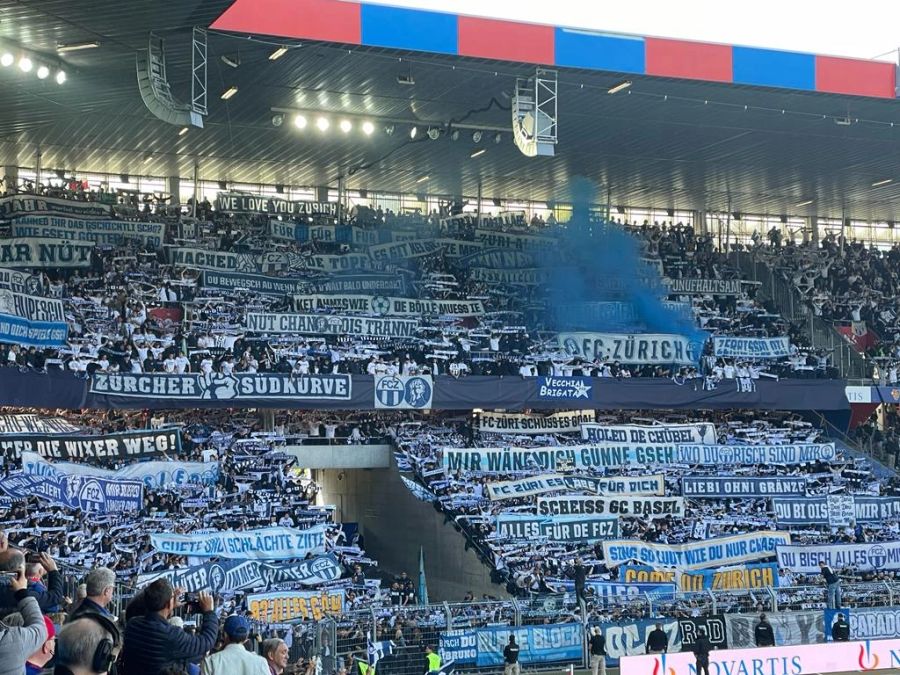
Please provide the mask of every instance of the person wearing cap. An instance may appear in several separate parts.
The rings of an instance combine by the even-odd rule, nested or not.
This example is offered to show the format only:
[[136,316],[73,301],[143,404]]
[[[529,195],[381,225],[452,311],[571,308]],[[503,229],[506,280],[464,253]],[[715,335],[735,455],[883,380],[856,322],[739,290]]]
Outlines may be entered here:
[[55,651],[56,628],[49,616],[44,615],[43,619],[47,632],[47,638],[38,650],[29,656],[25,663],[25,675],[39,675],[44,672],[45,667],[53,658]]
[[591,629],[591,635],[589,640],[590,664],[592,675],[606,675],[606,642],[600,628],[596,626]]
[[0,622],[0,675],[22,675],[26,659],[47,641],[45,622],[38,605],[38,601],[28,591],[24,563],[23,561],[16,571],[16,576],[9,581],[9,588],[12,592],[12,596],[22,617],[22,626],[11,626]]
[[245,644],[250,635],[250,625],[246,618],[238,615],[231,615],[225,620],[223,630],[225,637],[225,645],[222,650],[205,658],[201,665],[201,675],[270,675],[270,671],[267,661],[262,657],[250,652],[246,649]]
[[832,625],[831,629],[833,641],[848,641],[850,636],[850,628],[849,624],[846,620],[843,613],[838,613],[835,620]]
[[697,675],[709,675],[709,665],[710,653],[713,647],[706,633],[705,628],[701,627],[698,630],[698,634],[693,647],[693,651],[695,655],[696,663],[696,671]]

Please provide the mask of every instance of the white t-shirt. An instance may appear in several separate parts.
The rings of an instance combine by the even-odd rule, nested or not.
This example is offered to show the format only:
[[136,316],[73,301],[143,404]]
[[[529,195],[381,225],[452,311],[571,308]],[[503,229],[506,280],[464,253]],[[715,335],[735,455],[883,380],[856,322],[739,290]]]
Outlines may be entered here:
[[200,370],[202,374],[208,375],[212,373],[213,369],[213,361],[210,357],[205,357],[200,364]]
[[163,368],[166,373],[174,373],[176,365],[175,359],[170,356],[163,361]]
[[224,361],[221,364],[221,370],[223,374],[229,376],[233,374],[234,368],[234,362]]
[[184,374],[187,370],[190,362],[188,358],[184,355],[180,355],[175,358],[175,372],[179,374]]

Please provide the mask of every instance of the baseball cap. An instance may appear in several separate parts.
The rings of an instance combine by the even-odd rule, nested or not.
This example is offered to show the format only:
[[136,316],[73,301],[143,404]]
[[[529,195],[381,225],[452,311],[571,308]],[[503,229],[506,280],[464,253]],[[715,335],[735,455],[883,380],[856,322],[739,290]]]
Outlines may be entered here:
[[56,629],[52,619],[48,616],[44,614],[43,618],[47,632],[47,640],[54,638],[56,635]]
[[250,632],[250,627],[249,623],[244,617],[237,615],[231,615],[225,620],[224,627],[224,631],[229,637],[237,639],[246,638]]

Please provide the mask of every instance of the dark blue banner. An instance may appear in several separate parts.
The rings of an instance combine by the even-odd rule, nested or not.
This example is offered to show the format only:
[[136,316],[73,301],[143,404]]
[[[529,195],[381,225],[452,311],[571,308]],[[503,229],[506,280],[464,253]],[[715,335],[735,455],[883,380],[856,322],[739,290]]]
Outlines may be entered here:
[[772,477],[766,478],[735,476],[687,476],[682,479],[682,493],[684,497],[693,498],[744,498],[789,496],[806,495],[807,481],[805,477]]
[[575,400],[592,400],[593,384],[591,378],[570,376],[566,377],[551,376],[549,377],[538,377],[538,397],[542,400],[562,401]]
[[0,489],[14,499],[25,499],[35,496],[56,505],[100,514],[139,511],[143,506],[143,484],[138,481],[109,480],[101,478],[77,475],[40,476],[21,474],[13,474],[0,479]]

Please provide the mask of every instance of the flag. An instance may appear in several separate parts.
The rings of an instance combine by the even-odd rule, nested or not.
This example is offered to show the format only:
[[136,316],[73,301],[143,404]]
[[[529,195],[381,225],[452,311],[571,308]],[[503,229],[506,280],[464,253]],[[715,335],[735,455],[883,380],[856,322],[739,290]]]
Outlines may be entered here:
[[367,649],[368,665],[374,670],[378,662],[383,658],[392,654],[394,644],[391,640],[375,642],[371,639],[371,633],[367,633]]
[[427,584],[424,561],[424,550],[422,546],[420,546],[419,565],[419,577],[418,581],[419,585],[418,594],[418,603],[422,605],[427,605],[429,601],[428,598]]
[[451,660],[445,663],[435,672],[441,675],[452,675],[455,671],[455,660]]

